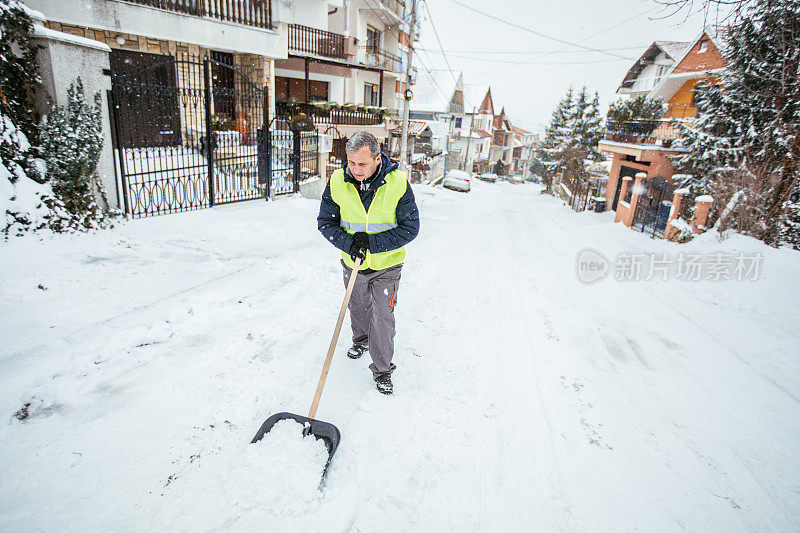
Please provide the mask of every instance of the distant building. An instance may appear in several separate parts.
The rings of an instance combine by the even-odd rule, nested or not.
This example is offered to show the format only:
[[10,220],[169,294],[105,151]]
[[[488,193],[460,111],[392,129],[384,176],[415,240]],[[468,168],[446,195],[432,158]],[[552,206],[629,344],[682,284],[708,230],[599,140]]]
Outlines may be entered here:
[[[629,70],[616,93],[623,95],[645,95],[649,98],[662,98],[667,105],[664,117],[660,119],[607,124],[605,137],[599,143],[599,150],[613,157],[605,194],[605,207],[616,212],[615,221],[657,237],[671,238],[674,233],[671,224],[678,214],[685,213],[690,202],[695,202],[682,190],[677,190],[673,178],[674,169],[667,156],[681,152],[676,123],[680,121],[690,122],[697,112],[694,100],[696,87],[701,84],[715,81],[717,73],[724,67],[725,63],[711,35],[704,31],[696,40],[687,43],[658,41],[653,43]],[[704,219],[695,221],[693,229],[703,227]],[[704,205],[696,212],[707,213],[709,205]]]

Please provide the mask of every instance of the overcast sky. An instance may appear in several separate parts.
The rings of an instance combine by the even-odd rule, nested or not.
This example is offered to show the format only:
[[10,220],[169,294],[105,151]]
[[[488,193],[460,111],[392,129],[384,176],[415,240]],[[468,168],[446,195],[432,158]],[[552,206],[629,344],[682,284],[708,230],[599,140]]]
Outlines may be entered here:
[[[586,85],[592,92],[598,91],[603,112],[616,97],[615,91],[627,71],[652,42],[657,40],[690,41],[701,33],[705,19],[701,13],[686,17],[686,13],[664,18],[668,14],[653,0],[457,0],[470,7],[554,38],[607,52],[591,52],[534,34],[491,19],[449,0],[426,0],[431,17],[420,0],[418,8],[423,20],[418,48],[421,59],[413,58],[418,68],[447,69],[431,23],[432,18],[451,68],[457,72],[463,70],[465,85],[491,86],[496,110],[503,106],[515,125],[541,133],[549,121],[553,109],[570,85],[576,88]],[[467,102],[468,107],[481,102]]]

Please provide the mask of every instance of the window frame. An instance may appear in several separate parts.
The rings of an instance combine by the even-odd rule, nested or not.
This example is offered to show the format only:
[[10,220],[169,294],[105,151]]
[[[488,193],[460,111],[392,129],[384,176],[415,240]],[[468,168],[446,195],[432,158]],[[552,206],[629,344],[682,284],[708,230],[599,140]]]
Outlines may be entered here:
[[[374,106],[378,106],[379,98],[379,85],[368,82],[364,82],[364,105]],[[370,97],[368,100],[368,90],[370,90]]]

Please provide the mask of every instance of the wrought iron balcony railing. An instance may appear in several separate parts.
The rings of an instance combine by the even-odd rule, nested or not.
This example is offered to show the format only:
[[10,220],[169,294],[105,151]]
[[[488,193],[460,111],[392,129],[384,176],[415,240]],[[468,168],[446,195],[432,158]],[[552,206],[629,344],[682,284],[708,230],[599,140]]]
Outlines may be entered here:
[[317,105],[305,103],[292,103],[284,101],[276,101],[276,115],[294,115],[298,113],[304,113],[315,124],[348,125],[380,125],[383,121],[383,114],[356,109],[340,108],[325,109],[325,108]]
[[201,17],[206,17],[222,21],[260,28],[271,28],[272,22],[271,2],[262,0],[144,0],[125,0],[129,2],[174,12]]
[[659,144],[668,147],[677,136],[677,128],[672,119],[640,119],[642,120],[624,121],[620,122],[614,121],[607,121],[606,127],[604,133],[604,139],[620,142],[639,144]]
[[625,121],[607,121],[604,135],[605,139],[621,142],[644,144],[656,144],[668,147],[679,137],[679,129],[676,123],[696,117],[697,109],[687,104],[674,104],[669,106],[663,118],[655,119],[644,119]]
[[392,72],[399,73],[401,69],[402,62],[399,56],[378,48],[365,45],[358,47],[356,61],[360,64],[367,66],[381,68]]
[[319,29],[296,24],[290,24],[288,30],[288,45],[289,51],[310,54],[342,60],[346,59],[345,46],[345,37],[339,34]]

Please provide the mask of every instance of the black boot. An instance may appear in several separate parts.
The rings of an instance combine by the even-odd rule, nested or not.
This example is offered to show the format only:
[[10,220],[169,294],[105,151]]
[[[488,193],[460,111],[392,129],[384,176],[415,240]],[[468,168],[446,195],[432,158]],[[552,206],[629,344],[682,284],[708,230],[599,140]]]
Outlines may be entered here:
[[346,355],[352,359],[357,359],[362,356],[364,352],[368,350],[368,347],[363,345],[358,344],[354,344],[348,351]]
[[383,394],[392,394],[393,390],[393,385],[391,379],[391,372],[381,373],[383,374],[374,375],[373,378],[376,383],[376,386],[379,392]]

